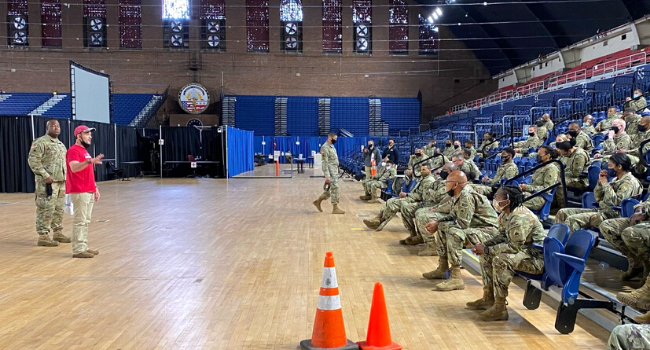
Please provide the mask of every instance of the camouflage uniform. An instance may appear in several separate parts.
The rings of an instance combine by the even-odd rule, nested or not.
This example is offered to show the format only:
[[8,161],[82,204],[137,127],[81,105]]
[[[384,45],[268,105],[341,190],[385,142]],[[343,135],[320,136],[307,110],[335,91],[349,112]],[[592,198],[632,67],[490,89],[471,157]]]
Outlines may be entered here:
[[540,140],[545,141],[548,137],[548,129],[545,129],[547,128],[543,126],[541,127],[537,127],[537,136],[538,136]]
[[[36,220],[36,230],[39,235],[48,235],[51,227],[55,239],[62,236],[62,225],[63,213],[65,205],[65,182],[66,178],[65,173],[66,169],[65,158],[67,150],[63,143],[59,139],[45,135],[33,141],[29,154],[28,163],[32,171],[35,175],[35,183],[36,187],[35,196],[35,200],[37,209]],[[51,184],[52,192],[51,196],[47,195],[47,187],[45,181],[49,176],[55,181]]]
[[426,157],[429,157],[434,155],[435,154],[435,150],[436,146],[435,145],[433,146],[427,145],[422,148]]
[[441,156],[430,159],[429,162],[431,165],[432,170],[435,169],[440,168],[449,160],[443,155],[441,155]]
[[594,192],[596,200],[599,205],[599,209],[584,209],[564,208],[559,210],[556,217],[556,222],[567,224],[573,232],[584,227],[597,227],[605,220],[619,217],[620,213],[612,209],[611,206],[620,206],[622,199],[635,197],[642,193],[642,187],[638,180],[629,172],[619,179],[615,179],[611,182],[604,185],[598,183]]
[[536,150],[543,144],[543,141],[537,136],[529,136],[526,140],[517,142],[514,143],[515,148],[518,148],[522,149],[522,152],[528,152],[528,149],[532,148]]
[[[603,156],[610,156],[614,154],[618,149],[625,149],[626,151],[630,150],[630,147],[632,143],[630,136],[625,132],[621,134],[614,136],[613,139],[609,139],[605,140],[602,144],[603,148],[599,153]],[[605,160],[609,157],[603,157],[603,161],[607,161]]]
[[[599,228],[604,238],[613,246],[628,258],[629,265],[629,269],[641,267],[642,264],[650,261],[650,257],[648,257],[650,246],[647,241],[650,239],[650,221],[647,217],[644,221],[634,226],[630,226],[629,218],[617,218],[606,220],[601,224]],[[635,210],[639,208],[644,208],[646,213],[650,212],[650,201],[646,201],[635,206]]]
[[594,126],[592,125],[584,126],[583,124],[582,128],[582,132],[583,132],[589,136],[592,136],[596,134],[597,133]]
[[607,118],[602,120],[596,125],[596,129],[600,130],[601,133],[607,133],[611,127],[614,120],[620,118],[620,113],[615,113],[617,114],[608,114]]
[[490,143],[493,141],[490,141],[484,140],[481,144],[479,148],[479,155],[481,156],[481,160],[482,159],[490,155],[488,154],[490,149],[495,149],[499,147],[499,141],[495,141],[494,143]]
[[430,175],[421,179],[412,192],[408,194],[406,198],[410,198],[409,203],[402,203],[400,210],[403,224],[407,229],[412,237],[417,236],[416,226],[414,221],[417,210],[430,205],[434,198],[435,192],[431,193],[437,183],[434,176],[430,174]]
[[459,149],[456,149],[453,144],[451,147],[445,147],[445,149],[443,151],[443,155],[449,159],[451,159],[452,156],[458,153]]
[[544,125],[545,128],[550,131],[551,129],[552,131],[554,127],[554,123],[550,120],[548,121],[546,121]]
[[[437,221],[437,219],[449,213],[442,213],[438,207],[452,198],[447,194],[445,186],[446,180],[438,178],[430,189],[425,192],[425,201],[427,202],[423,207],[418,209],[415,213],[415,224],[416,232],[422,237],[425,244],[430,244],[434,242],[434,236],[425,229],[426,224],[432,221]],[[431,208],[436,208],[435,212],[430,212]]]
[[474,161],[476,154],[477,156],[477,151],[473,146],[467,149],[470,151],[470,156],[469,160]]
[[324,191],[321,197],[325,199],[330,198],[332,204],[334,205],[339,203],[339,195],[338,174],[339,162],[337,153],[335,147],[327,142],[322,145],[320,152],[323,155],[322,160],[322,167],[325,178],[330,178],[330,187],[329,191]]
[[409,183],[412,178],[419,179],[421,176],[421,166],[428,163],[429,162],[425,162],[418,164],[414,169],[414,164],[415,164],[425,159],[425,156],[422,156],[418,157],[412,154],[409,160],[407,169],[413,171],[413,173],[410,177],[406,177],[407,183],[408,181]]
[[639,155],[639,148],[642,142],[646,140],[650,139],[650,129],[642,133],[637,130],[637,133],[631,136],[631,142],[630,149],[625,152],[630,158],[633,164],[638,164],[637,169],[638,173],[645,173],[646,171],[645,167],[639,164],[640,157],[644,155],[650,147],[650,143],[645,144],[643,150],[643,155]]
[[389,169],[386,167],[382,167],[371,179],[363,181],[363,185],[366,196],[370,196],[376,199],[377,189],[383,189],[387,188],[388,184],[388,180],[394,180],[397,174],[397,170],[395,166],[393,166]]
[[436,242],[439,256],[448,260],[452,268],[459,267],[462,261],[462,251],[463,247],[467,247],[490,239],[498,233],[497,226],[497,214],[486,197],[473,191],[471,187],[466,186],[462,190],[459,196],[450,200],[440,207],[441,212],[449,212],[438,219],[438,229],[436,237]]
[[496,175],[491,179],[488,182],[489,185],[481,185],[473,186],[474,190],[479,193],[484,195],[493,194],[493,186],[500,186],[502,179],[509,179],[514,177],[520,173],[517,166],[513,161],[509,161],[511,162],[502,164],[498,167]]
[[644,109],[647,105],[647,103],[644,97],[641,97],[637,100],[633,100],[627,101],[624,105],[625,108],[633,108],[637,111]]
[[499,216],[498,221],[499,234],[482,243],[488,251],[480,258],[484,288],[493,287],[495,298],[507,298],[509,285],[514,275],[514,270],[522,271],[527,273],[536,274],[542,273],[544,262],[542,252],[531,247],[533,243],[541,244],[546,236],[544,229],[537,216],[525,207],[518,207],[509,214],[503,213]]
[[642,118],[639,114],[635,114],[631,116],[629,116],[625,119],[626,123],[626,133],[633,139],[635,134],[639,133],[638,128],[639,122],[640,122]]
[[572,187],[581,189],[585,189],[589,188],[587,177],[582,174],[587,171],[591,163],[591,159],[587,153],[581,148],[575,148],[573,154],[566,156],[562,156],[560,159],[565,166],[565,179],[567,187]]
[[[422,200],[424,193],[434,182],[433,176],[429,174],[429,176],[417,182],[412,191],[408,193],[406,197],[402,198],[397,197],[389,199],[381,208],[378,217],[381,224],[378,230],[381,230],[396,213],[401,212],[403,206],[412,203],[416,203]],[[411,209],[414,211],[417,209]]]
[[646,350],[650,349],[650,328],[648,325],[628,324],[623,325],[619,325],[614,328],[609,338],[607,346],[607,350]]
[[[525,195],[526,197],[530,196],[534,193],[542,190],[559,182],[560,180],[560,171],[556,162],[548,165],[535,171],[532,176],[532,184],[527,184]],[[545,203],[545,199],[541,195],[530,200],[524,202],[524,207],[534,210],[540,210]]]
[[462,165],[458,170],[466,172],[466,174],[474,174],[474,178],[468,178],[469,181],[475,180],[479,178],[481,174],[480,170],[472,160],[464,160]]
[[576,140],[576,145],[574,146],[585,150],[589,155],[594,148],[594,145],[592,140],[589,135],[588,135],[582,131],[577,135]]

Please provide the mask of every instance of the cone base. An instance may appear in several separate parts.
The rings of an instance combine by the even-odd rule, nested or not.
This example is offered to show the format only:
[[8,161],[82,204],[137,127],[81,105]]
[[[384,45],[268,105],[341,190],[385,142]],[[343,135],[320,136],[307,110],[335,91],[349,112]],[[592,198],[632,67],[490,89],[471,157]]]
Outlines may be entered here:
[[357,343],[359,346],[361,350],[401,350],[402,346],[398,344],[393,342],[389,345],[385,346],[377,346],[367,345],[365,340]]
[[311,339],[307,339],[300,342],[300,345],[301,349],[306,350],[325,350],[329,349],[342,350],[358,350],[360,346],[353,342],[348,339],[347,344],[341,347],[333,348],[321,348],[313,346],[311,342]]

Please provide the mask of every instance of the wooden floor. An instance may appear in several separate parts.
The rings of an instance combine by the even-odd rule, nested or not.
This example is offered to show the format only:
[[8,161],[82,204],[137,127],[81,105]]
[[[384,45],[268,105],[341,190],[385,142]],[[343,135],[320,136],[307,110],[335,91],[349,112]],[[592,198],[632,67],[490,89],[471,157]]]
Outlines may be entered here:
[[[543,304],[537,311],[526,310],[522,304],[523,290],[513,285],[509,299],[510,317],[509,322],[482,323],[463,305],[482,294],[480,279],[463,270],[467,290],[442,293],[431,291],[432,282],[422,279],[420,273],[435,269],[437,258],[416,256],[417,248],[400,246],[397,241],[406,235],[400,219],[395,219],[381,232],[365,230],[360,215],[374,214],[382,205],[362,203],[357,197],[362,194],[359,182],[341,181],[341,206],[348,214],[332,216],[330,204],[324,205],[326,213],[318,213],[310,203],[322,191],[322,179],[310,178],[309,170],[291,179],[140,179],[129,182],[101,182],[102,199],[95,205],[89,237],[89,247],[100,250],[100,255],[88,260],[72,259],[69,243],[55,248],[37,247],[34,226],[35,205],[31,194],[0,194],[0,215],[3,226],[0,237],[0,349],[296,349],[298,342],[311,336],[325,252],[334,252],[347,336],[354,341],[365,340],[373,285],[377,281],[384,283],[393,340],[408,349],[603,349],[607,334],[593,335],[579,327],[570,335],[560,335],[554,328],[555,310]],[[71,218],[65,215],[65,234],[71,233]],[[256,172],[274,172],[269,165]]]

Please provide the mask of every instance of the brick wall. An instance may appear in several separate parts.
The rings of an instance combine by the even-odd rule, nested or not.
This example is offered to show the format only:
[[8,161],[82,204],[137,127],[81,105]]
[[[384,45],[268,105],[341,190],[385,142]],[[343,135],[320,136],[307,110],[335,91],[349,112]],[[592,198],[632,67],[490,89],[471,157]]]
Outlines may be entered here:
[[[29,3],[30,47],[22,49],[1,48],[0,53],[0,90],[20,92],[69,91],[69,59],[96,70],[102,70],[111,76],[113,93],[146,93],[161,92],[170,86],[170,98],[164,108],[169,115],[180,112],[177,102],[178,91],[183,85],[195,81],[205,85],[210,91],[213,101],[218,99],[222,81],[227,95],[345,96],[415,97],[422,92],[423,122],[436,115],[442,114],[451,106],[484,96],[496,89],[496,82],[492,81],[486,69],[460,41],[441,40],[441,53],[436,57],[418,55],[418,26],[410,27],[409,55],[391,56],[388,52],[388,0],[373,0],[373,13],[373,56],[358,56],[351,51],[353,38],[351,0],[343,1],[343,55],[326,55],[322,54],[321,1],[304,0],[303,53],[298,55],[280,53],[279,32],[279,0],[270,0],[270,52],[266,54],[246,53],[245,0],[227,0],[227,53],[198,52],[198,43],[192,42],[189,51],[173,52],[162,49],[162,6],[142,6],[143,49],[139,51],[119,50],[117,7],[108,6],[108,49],[83,49],[82,0],[67,1],[71,6],[63,6],[63,50],[40,49],[40,6]],[[192,52],[201,56],[201,70],[191,71],[188,63]],[[198,38],[199,21],[193,18],[190,38]],[[417,24],[417,7],[411,7],[410,24]],[[440,28],[441,39],[454,38],[448,30]],[[161,4],[159,0],[143,0],[143,5]],[[0,26],[0,37],[6,36],[6,26]],[[220,113],[215,106],[211,106],[209,113]],[[108,5],[117,4],[117,0],[108,0]],[[0,14],[6,6],[0,3]],[[198,13],[194,5],[192,13]]]

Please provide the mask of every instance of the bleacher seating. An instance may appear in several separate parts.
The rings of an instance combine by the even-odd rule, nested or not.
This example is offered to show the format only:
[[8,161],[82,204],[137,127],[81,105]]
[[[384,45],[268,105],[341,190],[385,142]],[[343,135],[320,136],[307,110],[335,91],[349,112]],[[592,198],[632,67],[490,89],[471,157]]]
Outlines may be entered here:
[[43,112],[43,116],[47,117],[58,118],[71,118],[71,99],[70,95],[68,95],[60,101],[44,113]]
[[8,93],[6,94],[1,94],[0,97],[3,97],[0,103],[0,115],[13,115],[18,116],[23,115],[27,115],[50,98],[52,97],[52,93]]
[[111,97],[112,110],[113,122],[122,125],[128,125],[142,110],[151,100],[154,95],[150,94],[112,94]]

